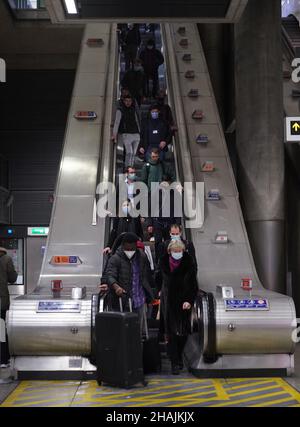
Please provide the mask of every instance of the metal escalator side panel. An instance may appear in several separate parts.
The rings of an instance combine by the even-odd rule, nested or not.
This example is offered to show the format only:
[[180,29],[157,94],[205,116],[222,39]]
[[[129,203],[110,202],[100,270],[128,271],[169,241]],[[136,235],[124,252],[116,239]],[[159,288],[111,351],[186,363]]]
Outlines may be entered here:
[[[57,183],[48,239],[38,286],[50,289],[51,279],[59,278],[63,280],[63,285],[67,288],[76,285],[83,285],[93,290],[99,282],[102,268],[101,248],[104,242],[105,220],[98,217],[96,226],[94,217],[95,195],[98,182],[103,176],[103,165],[105,161],[105,175],[110,174],[110,164],[103,154],[105,143],[110,136],[110,128],[113,103],[113,95],[112,78],[114,78],[114,70],[117,44],[114,25],[104,24],[88,24],[84,33],[73,94],[68,118],[68,122]],[[58,255],[79,256],[82,262],[80,266],[53,266],[49,262],[52,257]],[[98,117],[94,120],[79,121],[74,116],[77,111],[95,111]],[[86,44],[86,40],[91,37],[104,39],[104,45],[100,48],[91,48]]]

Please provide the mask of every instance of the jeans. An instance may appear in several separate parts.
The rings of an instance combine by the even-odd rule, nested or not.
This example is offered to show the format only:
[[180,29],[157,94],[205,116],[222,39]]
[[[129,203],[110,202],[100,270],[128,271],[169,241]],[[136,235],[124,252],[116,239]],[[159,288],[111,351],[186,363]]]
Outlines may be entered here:
[[125,150],[125,168],[129,166],[134,166],[135,157],[140,141],[140,135],[138,134],[122,134],[122,140]]

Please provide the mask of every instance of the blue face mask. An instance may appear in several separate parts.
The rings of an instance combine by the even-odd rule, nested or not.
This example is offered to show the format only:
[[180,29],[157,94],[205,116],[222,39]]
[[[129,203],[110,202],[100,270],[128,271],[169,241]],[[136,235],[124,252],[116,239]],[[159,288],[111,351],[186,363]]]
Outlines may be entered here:
[[181,252],[174,252],[171,254],[173,259],[176,260],[181,260],[183,257],[183,253]]
[[180,241],[181,240],[181,236],[179,235],[172,235],[171,233],[170,238],[171,236],[171,240],[176,241]]
[[151,112],[151,115],[152,119],[156,119],[155,120],[159,118],[159,112]]
[[133,181],[137,180],[136,179],[136,174],[128,174],[128,178]]

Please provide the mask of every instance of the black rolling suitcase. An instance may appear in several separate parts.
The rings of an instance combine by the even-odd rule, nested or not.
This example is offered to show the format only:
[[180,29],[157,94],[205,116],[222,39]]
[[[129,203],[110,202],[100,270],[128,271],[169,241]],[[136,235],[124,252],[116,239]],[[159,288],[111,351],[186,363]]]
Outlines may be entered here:
[[97,370],[97,378],[98,384],[103,383],[112,386],[124,388],[129,388],[139,383],[146,385],[144,378],[143,367],[142,345],[140,334],[140,325],[137,313],[124,313],[121,306],[121,312],[105,312],[96,314],[96,348]]
[[159,373],[161,372],[161,357],[159,343],[158,333],[158,329],[149,329],[147,319],[145,316],[145,331],[146,335],[143,344],[143,358],[144,374],[148,374]]

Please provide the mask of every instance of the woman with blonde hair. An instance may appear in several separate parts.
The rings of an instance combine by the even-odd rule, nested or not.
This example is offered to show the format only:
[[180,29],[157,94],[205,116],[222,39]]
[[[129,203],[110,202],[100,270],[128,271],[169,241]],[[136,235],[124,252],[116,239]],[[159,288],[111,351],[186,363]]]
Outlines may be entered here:
[[168,247],[168,253],[163,256],[160,262],[160,269],[162,278],[161,299],[161,312],[164,318],[165,330],[167,337],[172,368],[172,374],[178,375],[183,367],[182,353],[188,336],[191,332],[191,309],[194,303],[198,291],[195,266],[193,259],[185,250],[185,245],[181,240],[171,242]]

